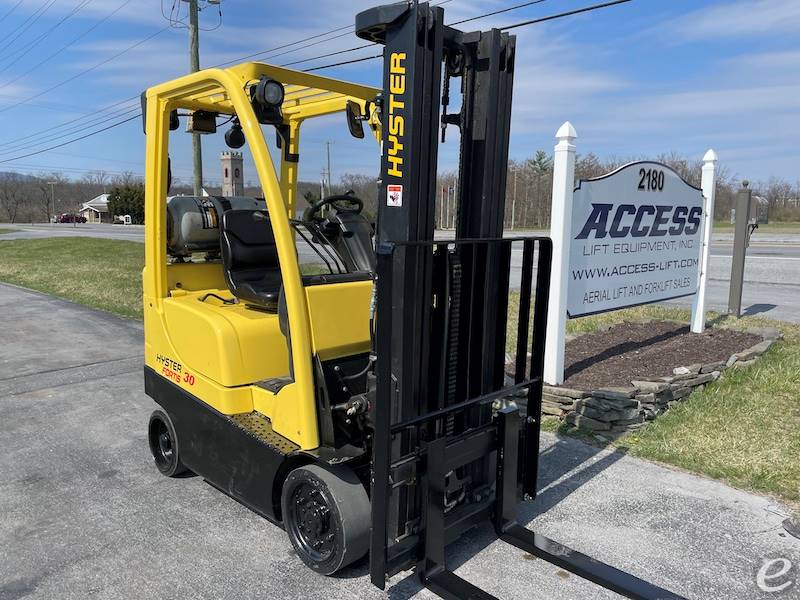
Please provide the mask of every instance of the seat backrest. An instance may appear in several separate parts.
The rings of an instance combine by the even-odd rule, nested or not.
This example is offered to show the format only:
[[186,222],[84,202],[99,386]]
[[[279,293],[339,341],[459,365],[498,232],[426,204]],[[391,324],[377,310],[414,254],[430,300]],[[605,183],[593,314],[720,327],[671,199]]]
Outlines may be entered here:
[[269,220],[269,212],[262,210],[242,209],[226,210],[220,222],[220,238],[224,275],[230,291],[238,298],[274,309],[277,305],[278,292],[281,285],[281,276],[275,239]]
[[236,209],[226,211],[223,215],[220,233],[223,261],[226,270],[234,272],[244,270],[270,270],[279,268],[276,244],[267,212],[262,210]]

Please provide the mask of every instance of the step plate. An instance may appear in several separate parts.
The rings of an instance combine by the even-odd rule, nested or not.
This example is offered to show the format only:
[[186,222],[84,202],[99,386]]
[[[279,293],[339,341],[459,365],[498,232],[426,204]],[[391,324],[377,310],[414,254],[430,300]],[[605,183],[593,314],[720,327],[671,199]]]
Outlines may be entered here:
[[273,431],[270,419],[260,413],[253,411],[254,412],[236,414],[229,417],[234,423],[261,441],[268,445],[273,447],[284,454],[289,454],[299,450],[299,446]]

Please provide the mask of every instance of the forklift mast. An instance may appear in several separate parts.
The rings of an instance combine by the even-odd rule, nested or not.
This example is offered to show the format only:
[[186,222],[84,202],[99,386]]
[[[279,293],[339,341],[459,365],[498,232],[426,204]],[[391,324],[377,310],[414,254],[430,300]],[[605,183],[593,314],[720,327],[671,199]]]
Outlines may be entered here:
[[[423,584],[444,598],[494,598],[447,569],[445,547],[476,526],[491,521],[499,538],[553,564],[632,598],[674,598],[678,596],[538,535],[516,522],[517,502],[535,497],[538,468],[544,340],[553,243],[547,237],[502,238],[516,38],[498,30],[466,32],[445,25],[443,8],[413,1],[375,7],[356,16],[356,33],[361,38],[384,45],[383,91],[380,100],[383,140],[376,240],[377,292],[375,344],[377,385],[373,405],[374,432],[372,441],[370,574],[373,584],[384,589],[387,576],[414,567]],[[457,184],[458,214],[455,240],[434,239],[439,139],[444,140],[448,126],[459,127],[460,151]],[[512,251],[522,251],[518,275],[518,308],[511,304]],[[451,83],[459,83],[460,110],[451,109]],[[522,418],[512,396],[527,396],[527,418]],[[512,365],[506,366],[506,343],[517,351]],[[513,383],[506,385],[506,369],[513,371]]]

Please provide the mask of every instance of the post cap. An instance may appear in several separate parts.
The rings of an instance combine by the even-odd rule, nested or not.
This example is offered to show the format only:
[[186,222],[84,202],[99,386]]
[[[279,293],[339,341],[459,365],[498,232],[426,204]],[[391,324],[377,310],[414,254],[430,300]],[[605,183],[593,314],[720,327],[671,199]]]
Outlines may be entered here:
[[705,154],[703,158],[704,163],[705,162],[717,162],[718,158],[716,153],[713,149],[709,149]]
[[560,141],[565,141],[563,140],[571,141],[577,138],[577,134],[575,129],[572,124],[567,120],[558,130],[555,137]]

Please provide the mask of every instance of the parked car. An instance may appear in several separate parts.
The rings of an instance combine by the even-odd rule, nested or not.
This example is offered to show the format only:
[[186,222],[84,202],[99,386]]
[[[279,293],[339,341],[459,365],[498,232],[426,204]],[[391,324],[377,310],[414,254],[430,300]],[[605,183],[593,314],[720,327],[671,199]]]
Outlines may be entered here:
[[57,219],[57,223],[86,223],[87,219],[80,215],[69,213],[64,213],[59,215]]

